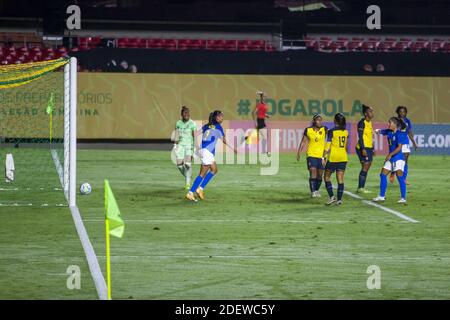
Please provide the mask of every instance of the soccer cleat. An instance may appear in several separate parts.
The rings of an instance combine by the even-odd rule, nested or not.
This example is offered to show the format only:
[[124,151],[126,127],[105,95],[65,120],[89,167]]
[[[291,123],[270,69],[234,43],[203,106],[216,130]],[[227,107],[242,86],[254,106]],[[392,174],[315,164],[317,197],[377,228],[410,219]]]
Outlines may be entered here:
[[385,197],[377,196],[377,197],[372,199],[373,202],[380,202],[385,201]]
[[191,192],[190,192],[186,194],[185,198],[188,200],[196,202],[198,201],[195,197],[193,193]]
[[368,194],[372,192],[364,188],[358,188],[357,191],[357,193]]
[[187,192],[190,188],[190,183],[186,183],[185,185],[185,189]]
[[321,198],[321,195],[319,191],[315,191],[316,197],[317,198]]
[[389,177],[389,181],[390,183],[394,183],[395,179],[395,174],[391,174]]
[[336,205],[342,205],[342,200],[338,200],[336,203]]
[[314,190],[311,194],[311,198],[316,198],[317,196],[316,192]]
[[324,204],[326,205],[330,205],[336,202],[337,200],[335,196],[330,197],[329,200]]
[[202,188],[200,187],[198,188],[197,188],[196,192],[198,196],[201,200],[202,200],[206,199],[204,197],[204,193]]
[[398,201],[397,202],[397,203],[402,204],[406,204],[407,203],[406,199],[402,198]]

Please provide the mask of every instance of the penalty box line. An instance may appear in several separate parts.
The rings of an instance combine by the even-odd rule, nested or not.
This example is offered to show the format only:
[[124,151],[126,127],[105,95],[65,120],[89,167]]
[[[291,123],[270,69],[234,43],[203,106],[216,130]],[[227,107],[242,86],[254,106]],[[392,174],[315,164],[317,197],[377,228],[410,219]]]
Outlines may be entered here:
[[400,218],[409,222],[416,223],[420,222],[402,213],[392,209],[386,207],[374,202],[363,199],[362,197],[352,193],[353,192],[348,191],[344,191],[344,193],[356,199],[360,200],[364,203],[371,206],[378,208],[384,211],[392,214]]

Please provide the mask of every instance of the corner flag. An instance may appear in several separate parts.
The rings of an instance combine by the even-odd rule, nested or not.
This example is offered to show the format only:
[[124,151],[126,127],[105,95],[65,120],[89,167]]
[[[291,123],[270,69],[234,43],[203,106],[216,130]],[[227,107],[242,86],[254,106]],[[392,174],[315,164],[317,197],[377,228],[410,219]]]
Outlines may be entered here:
[[47,105],[46,110],[46,112],[49,116],[49,126],[50,134],[49,132],[50,143],[52,143],[52,136],[53,132],[52,125],[53,124],[52,117],[54,109],[54,96],[53,91],[50,95]]
[[114,196],[109,184],[108,180],[105,180],[105,207],[106,219],[109,220],[109,234],[119,238],[122,238],[124,231],[124,223],[121,217],[121,215]]
[[121,217],[120,212],[115,199],[112,191],[109,184],[108,180],[105,180],[104,193],[105,191],[105,215],[106,237],[106,260],[107,278],[108,300],[111,300],[111,278],[110,255],[110,235],[117,237],[122,238],[124,231],[124,223]]

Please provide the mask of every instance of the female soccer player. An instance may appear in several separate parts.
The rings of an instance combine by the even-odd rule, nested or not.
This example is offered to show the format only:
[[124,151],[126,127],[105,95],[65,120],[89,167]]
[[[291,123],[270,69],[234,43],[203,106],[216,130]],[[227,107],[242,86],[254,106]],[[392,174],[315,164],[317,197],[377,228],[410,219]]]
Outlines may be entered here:
[[361,164],[361,170],[359,174],[359,179],[357,193],[371,193],[367,189],[366,191],[365,186],[367,175],[372,163],[373,159],[374,152],[373,145],[373,133],[372,120],[374,116],[374,110],[369,106],[363,105],[362,109],[364,117],[359,121],[357,125],[358,135],[358,141],[355,148]]
[[265,102],[265,98],[266,96],[264,92],[258,92],[260,102],[256,104],[255,108],[252,113],[253,120],[255,121],[256,116],[256,128],[258,135],[258,145],[261,140],[261,152],[269,154],[267,147],[267,129],[265,119],[271,117],[267,113],[268,108]]
[[203,191],[207,184],[217,173],[218,169],[215,160],[215,148],[218,140],[222,139],[223,143],[231,148],[237,154],[237,150],[235,148],[227,144],[221,124],[223,121],[223,111],[217,110],[210,113],[208,123],[202,127],[202,143],[200,153],[202,163],[199,174],[194,181],[188,193],[185,198],[192,201],[197,201],[194,192],[197,194],[200,199],[204,200],[204,195]]
[[313,117],[311,126],[306,128],[304,131],[303,137],[298,149],[297,156],[297,161],[300,161],[300,153],[306,144],[309,144],[306,152],[307,156],[307,167],[310,173],[309,184],[312,198],[321,197],[319,191],[322,181],[323,169],[324,169],[322,161],[325,148],[327,129],[326,127],[322,126],[322,116],[316,113]]
[[396,175],[399,183],[401,195],[401,199],[397,203],[406,203],[406,186],[404,173],[405,163],[405,158],[402,151],[403,145],[408,144],[407,134],[404,130],[406,129],[406,125],[400,118],[394,117],[390,117],[388,124],[388,129],[374,131],[377,133],[387,136],[389,147],[389,153],[386,158],[385,162],[380,174],[380,192],[378,196],[372,200],[375,202],[385,201],[385,197],[387,186],[387,175],[394,171]]
[[[404,129],[407,134],[407,143],[405,143],[402,147],[402,153],[404,154],[405,160],[405,164],[404,173],[405,183],[407,183],[408,167],[408,159],[411,151],[410,150],[410,140],[413,144],[415,152],[417,149],[417,145],[414,139],[414,136],[412,130],[412,124],[409,118],[407,118],[407,108],[404,106],[399,106],[396,108],[396,112],[399,118],[405,123],[406,127],[405,129]],[[392,172],[390,176],[390,180],[391,184],[394,181],[395,173]]]
[[[329,195],[329,199],[326,203],[326,205],[330,205],[335,202],[338,206],[342,204],[342,198],[344,191],[344,175],[348,158],[347,154],[348,132],[346,129],[346,121],[345,116],[341,113],[337,113],[334,118],[335,127],[329,130],[327,136],[327,142],[324,153],[323,163],[325,166],[324,178],[327,191]],[[331,176],[335,171],[338,183],[337,200],[334,195],[331,180]]]
[[182,105],[181,112],[181,120],[176,121],[175,131],[175,135],[172,139],[174,143],[174,148],[176,159],[177,166],[180,172],[185,178],[185,189],[189,191],[192,172],[192,162],[194,150],[195,133],[197,129],[194,121],[190,119],[190,112],[188,107]]

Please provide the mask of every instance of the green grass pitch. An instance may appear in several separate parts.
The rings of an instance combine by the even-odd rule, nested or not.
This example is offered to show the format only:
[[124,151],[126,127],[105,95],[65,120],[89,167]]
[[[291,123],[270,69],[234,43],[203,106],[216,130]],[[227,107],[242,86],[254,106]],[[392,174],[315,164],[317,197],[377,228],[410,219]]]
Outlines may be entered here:
[[[103,198],[103,179],[109,179],[126,224],[124,239],[111,238],[113,299],[450,299],[450,223],[448,189],[450,178],[449,158],[442,156],[411,156],[407,207],[397,204],[399,192],[397,183],[388,186],[388,199],[384,205],[419,221],[414,224],[344,194],[344,205],[328,207],[324,205],[326,191],[322,185],[322,199],[309,199],[305,159],[297,162],[293,154],[281,154],[279,173],[273,176],[260,176],[258,165],[219,165],[219,172],[205,190],[207,200],[193,204],[184,200],[183,178],[170,160],[168,151],[79,150],[77,181],[91,183],[94,191],[90,196],[78,196],[78,205],[104,274],[105,270],[105,254]],[[68,208],[0,207],[1,221],[0,230],[0,299],[97,299],[89,269]],[[360,166],[356,157],[351,156],[346,175],[346,190],[355,191]],[[375,158],[366,186],[374,192],[366,199],[377,196],[379,173],[384,157]],[[81,290],[68,290],[66,286],[68,265],[79,265],[81,270]],[[381,289],[369,290],[365,284],[369,275],[366,271],[371,264],[381,268]],[[61,193],[46,193],[47,201],[59,202]],[[37,194],[31,192],[20,195],[38,203]],[[198,171],[197,164],[194,169],[194,178]]]

